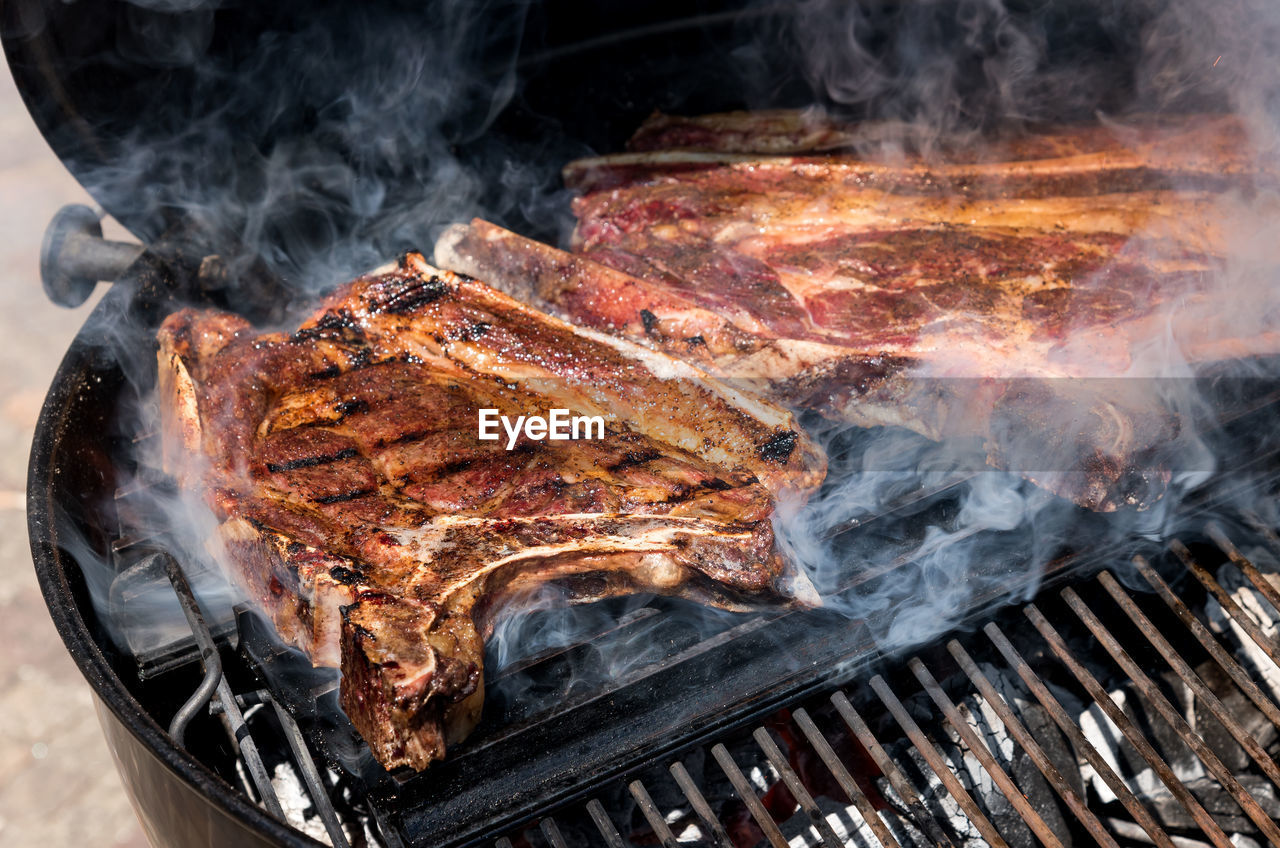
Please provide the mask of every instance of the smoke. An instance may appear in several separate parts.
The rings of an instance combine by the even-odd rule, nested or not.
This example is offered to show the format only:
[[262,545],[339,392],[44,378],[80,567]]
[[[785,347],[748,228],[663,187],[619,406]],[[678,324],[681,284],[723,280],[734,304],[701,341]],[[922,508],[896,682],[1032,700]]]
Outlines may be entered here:
[[[1275,174],[1280,8],[1261,0],[1050,3],[979,0],[862,4],[809,0],[779,13],[756,13],[702,45],[714,73],[682,56],[619,49],[617,63],[664,68],[666,88],[617,90],[613,112],[591,111],[610,96],[583,78],[551,115],[526,84],[527,40],[547,22],[530,2],[324,3],[303,15],[257,10],[244,32],[233,27],[245,8],[185,0],[134,0],[116,22],[111,50],[139,68],[165,72],[168,90],[152,75],[120,93],[115,120],[96,128],[107,149],[71,165],[97,199],[148,242],[176,232],[221,254],[235,278],[261,261],[300,301],[411,248],[429,246],[443,226],[478,215],[546,239],[563,239],[572,223],[557,171],[567,160],[608,151],[651,109],[821,105],[846,117],[897,122],[902,128],[863,153],[888,157],[909,150],[929,156],[1050,121],[1102,120],[1123,134],[1126,118],[1151,111],[1229,111],[1245,120],[1261,174]],[[781,546],[813,580],[828,607],[867,624],[886,650],[913,646],[963,622],[976,607],[1030,596],[1067,554],[1085,548],[1108,551],[1110,564],[1183,528],[1185,499],[1237,465],[1242,448],[1274,421],[1250,419],[1244,434],[1220,413],[1248,402],[1266,374],[1247,367],[1206,387],[1198,366],[1219,356],[1188,355],[1197,340],[1261,339],[1277,323],[1273,261],[1280,234],[1274,183],[1260,183],[1223,197],[1217,213],[1230,222],[1230,250],[1167,303],[1141,340],[1124,339],[1122,360],[1102,356],[1098,337],[1081,337],[1058,353],[1069,366],[1059,375],[1003,373],[986,377],[1029,381],[1023,394],[1076,399],[1054,408],[1078,431],[1106,418],[1169,409],[1179,426],[1156,414],[1145,465],[1168,473],[1129,481],[1134,500],[1109,518],[1088,513],[1048,490],[1078,486],[1078,446],[1068,440],[1047,456],[1035,420],[1012,408],[996,429],[1005,471],[992,470],[982,436],[993,424],[959,416],[940,442],[897,428],[858,429],[806,421],[832,456],[831,480],[807,505],[784,504],[776,524]],[[499,624],[487,656],[495,702],[509,716],[527,716],[534,706],[587,696],[605,680],[620,681],[680,649],[658,638],[670,619],[648,616],[643,597],[566,610],[560,592],[548,587]],[[153,432],[150,330],[127,314],[105,315],[101,344],[120,358],[137,398],[126,406],[124,425]],[[211,538],[208,520],[176,502],[155,505],[193,563],[206,555],[189,540]],[[973,374],[922,374],[921,389],[964,400],[991,387]],[[723,628],[727,614],[672,602],[694,639]],[[114,573],[100,551],[87,544],[75,553],[102,598]],[[1177,246],[1155,234],[1135,240],[1133,262],[1174,261]],[[184,622],[166,602],[144,628],[157,645]],[[615,65],[607,50],[567,56],[581,78]],[[550,653],[563,660],[551,684],[530,660]],[[592,138],[593,150],[578,131],[595,120],[611,131]]]
[[[561,140],[500,138],[487,132],[516,94],[515,65],[530,3],[519,0],[417,4],[314,4],[301,16],[290,10],[199,0],[132,0],[104,17],[102,53],[71,58],[111,79],[103,92],[74,65],[65,72],[86,87],[79,96],[107,98],[81,111],[81,121],[56,125],[50,140],[61,151],[71,150],[67,164],[103,206],[155,249],[161,286],[169,281],[162,267],[174,246],[218,255],[230,280],[230,306],[263,313],[256,301],[286,292],[301,310],[317,293],[404,252],[431,243],[436,228],[477,213],[537,218],[556,204],[555,169],[540,164],[579,156],[584,148]],[[85,572],[98,613],[120,647],[144,655],[190,633],[163,573],[119,572],[147,549],[166,548],[184,563],[211,620],[225,619],[240,594],[218,576],[217,555],[205,549],[217,525],[199,497],[164,484],[155,388],[154,312],[137,308],[119,291],[98,309],[84,335],[87,345],[106,351],[124,374],[116,438],[127,447],[119,459],[119,491],[130,493],[125,502],[105,504],[90,518],[75,504],[59,519],[60,539]],[[78,528],[103,524],[119,508],[143,525],[126,527],[124,535],[147,537],[120,558]],[[197,286],[143,295],[199,299]],[[255,291],[263,269],[274,279],[270,292]]]
[[135,659],[150,674],[173,657],[182,646],[191,647],[191,629],[161,561],[149,555],[164,551],[180,561],[207,623],[216,631],[226,627],[233,617],[233,607],[245,599],[226,579],[217,550],[210,550],[201,542],[216,538],[216,523],[206,507],[196,500],[142,478],[123,479],[121,500],[114,505],[148,515],[128,528],[137,535],[117,538],[107,550],[99,546],[82,530],[88,522],[86,516],[67,511],[55,515],[59,546],[80,566],[97,617],[117,647]]
[[[868,432],[829,427],[824,440],[835,461],[828,485],[806,506],[789,510],[779,520],[780,538],[822,590],[826,604],[870,625],[884,649],[904,649],[935,637],[989,603],[1029,598],[1067,556],[1104,549],[1110,566],[1175,534],[1197,530],[1183,509],[1194,492],[1197,523],[1207,502],[1220,509],[1248,507],[1259,491],[1251,485],[1216,494],[1215,484],[1231,481],[1263,445],[1273,450],[1274,413],[1266,411],[1242,424],[1269,372],[1259,361],[1243,359],[1203,377],[1206,362],[1276,353],[1280,302],[1277,285],[1276,140],[1280,10],[1260,2],[1106,2],[1070,4],[998,2],[847,4],[813,0],[776,33],[802,56],[799,73],[835,112],[898,123],[898,131],[877,135],[861,153],[890,160],[906,151],[931,159],[1042,123],[1096,119],[1125,138],[1134,119],[1154,112],[1226,112],[1239,118],[1256,156],[1249,170],[1259,177],[1206,200],[1199,220],[1166,220],[1134,235],[1112,265],[1072,283],[1078,292],[1105,291],[1123,267],[1188,267],[1188,231],[1214,228],[1223,235],[1216,252],[1182,279],[1132,280],[1128,293],[1146,314],[1141,321],[1067,327],[1066,340],[1051,347],[1028,342],[997,354],[964,338],[965,315],[956,315],[947,355],[917,373],[913,394],[940,418],[934,442],[891,427]],[[1093,492],[1081,458],[1096,445],[1114,445],[1136,465],[1116,482],[1118,497]],[[1084,512],[1050,491],[1119,508],[1106,518]],[[1203,189],[1189,181],[1172,189],[1204,199]],[[1007,472],[990,469],[992,456]]]
[[[953,2],[847,4],[825,0],[809,0],[783,21],[778,34],[799,57],[798,72],[821,98],[858,116],[903,121],[937,138],[1013,123],[1081,120],[1146,112],[1230,111],[1269,126],[1274,122],[1277,13],[1265,0],[1233,0],[1208,7],[1198,0],[1098,0],[1069,4],[1030,0],[960,0]],[[770,49],[765,41],[755,49]]]
[[558,148],[540,137],[516,139],[488,132],[517,94],[515,65],[530,4],[524,0],[419,4],[316,3],[303,14],[196,0],[123,3],[110,50],[124,63],[126,86],[94,131],[98,139],[68,164],[97,199],[148,242],[178,231],[221,254],[238,274],[258,259],[303,297],[356,275],[407,250],[429,245],[439,227],[481,211],[500,217],[540,214],[551,208],[555,170],[541,165],[544,157],[564,158],[581,152],[581,147]]
[[564,593],[553,585],[546,585],[527,596],[512,601],[509,612],[497,619],[487,652],[486,709],[500,718],[503,725],[525,721],[548,712],[554,713],[625,687],[664,667],[666,661],[696,647],[707,638],[742,620],[742,616],[684,601],[668,601],[659,609],[650,595],[636,595],[570,608]]

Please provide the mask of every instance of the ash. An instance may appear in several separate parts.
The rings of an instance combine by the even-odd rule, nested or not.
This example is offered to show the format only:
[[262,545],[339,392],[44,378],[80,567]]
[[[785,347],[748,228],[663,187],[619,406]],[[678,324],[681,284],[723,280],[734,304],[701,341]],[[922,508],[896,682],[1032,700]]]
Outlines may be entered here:
[[[803,707],[856,782],[890,836],[902,846],[952,845],[973,848],[993,844],[952,785],[947,784],[866,680],[875,671],[990,827],[1012,848],[1045,844],[1034,830],[1039,826],[1066,848],[1098,843],[1064,798],[1074,792],[1103,832],[1119,846],[1160,845],[1148,832],[1154,827],[1179,848],[1228,843],[1239,848],[1269,844],[1258,819],[1280,819],[1280,790],[1240,742],[1247,735],[1272,762],[1280,752],[1280,733],[1257,699],[1280,705],[1280,668],[1274,660],[1280,613],[1265,596],[1280,597],[1279,545],[1271,541],[1236,552],[1229,542],[1214,558],[1208,541],[1187,554],[1204,568],[1205,581],[1192,578],[1171,556],[1154,570],[1213,639],[1259,688],[1251,697],[1175,617],[1138,572],[1113,570],[1112,590],[1104,577],[1083,581],[1065,592],[1045,591],[1035,602],[1083,673],[1093,678],[1127,722],[1120,728],[1018,610],[1007,611],[993,622],[1028,664],[1021,672],[983,631],[962,636],[958,643],[1047,759],[1050,768],[1039,767],[969,676],[949,645],[936,644],[916,654],[939,681],[970,741],[946,717],[937,698],[897,658],[844,687],[851,706],[861,715],[906,784],[887,777],[829,699],[816,699]],[[879,847],[881,840],[801,731],[794,712],[785,709],[762,723],[785,756],[787,766],[812,797],[798,802],[751,733],[744,731],[722,743],[786,843],[797,848],[832,843]],[[695,748],[678,756],[733,845],[766,845],[772,842],[709,749]],[[721,844],[666,768],[653,768],[639,777],[676,843]],[[624,780],[596,795],[625,839],[639,846],[664,841]],[[1174,711],[1170,716],[1110,653],[1082,616],[1070,616],[1073,600],[1092,612]],[[1108,604],[1108,592],[1126,595],[1195,675],[1185,679],[1155,651],[1136,622]],[[589,818],[569,812],[556,813],[561,832],[569,845],[594,844],[600,835]],[[970,744],[977,739],[1026,800],[1020,811]],[[1031,673],[1075,728],[1069,736],[1023,677]],[[1197,803],[1221,834],[1209,837],[1191,809]],[[1190,806],[1153,767],[1152,758],[1168,766],[1168,779],[1193,799]],[[1199,755],[1180,734],[1179,725],[1204,741]],[[1257,808],[1251,814],[1227,782],[1234,780]],[[1251,577],[1223,553],[1229,551],[1256,569]],[[1225,725],[1206,701],[1212,696],[1226,711]],[[1134,735],[1150,746],[1145,756],[1133,741]],[[1149,818],[1130,813],[1135,799]],[[1052,770],[1062,777],[1059,786],[1048,777]],[[1266,650],[1249,630],[1267,640]]]
[[[334,844],[325,827],[315,803],[294,761],[282,744],[279,749],[270,745],[263,755],[271,774],[270,781],[283,810],[286,822],[289,826],[326,845]],[[342,774],[334,769],[320,767],[320,777],[337,814],[342,831],[350,848],[384,848],[375,819],[358,795],[347,785]],[[265,704],[257,704],[245,710],[244,717],[250,733],[257,739],[283,739],[283,732]],[[235,768],[240,790],[251,798],[256,797],[256,789],[242,759],[236,759]]]

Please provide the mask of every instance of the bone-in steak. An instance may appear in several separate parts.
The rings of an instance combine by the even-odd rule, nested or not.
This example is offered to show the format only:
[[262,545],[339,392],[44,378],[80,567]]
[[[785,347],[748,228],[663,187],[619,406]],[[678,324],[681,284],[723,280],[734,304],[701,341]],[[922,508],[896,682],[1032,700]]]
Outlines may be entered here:
[[[412,253],[395,270],[359,279],[333,294],[294,332],[261,333],[227,313],[186,310],[170,316],[160,332],[161,398],[169,429],[167,466],[214,507],[229,568],[286,637],[320,664],[342,667],[341,704],[383,766],[424,768],[476,725],[483,695],[483,643],[498,613],[526,593],[555,580],[574,603],[641,591],[676,595],[733,610],[771,603],[817,603],[812,587],[775,552],[771,518],[776,497],[803,499],[824,475],[824,458],[782,409],[720,384],[694,367],[622,340],[573,328],[466,277],[436,270]],[[478,410],[485,408],[514,419],[559,408],[606,421],[605,438],[551,441],[522,434],[516,444],[478,439]]]
[[1158,454],[1176,439],[1181,425],[1147,381],[1120,379],[1145,375],[1137,353],[1170,336],[1190,361],[1280,350],[1277,333],[1224,325],[1222,259],[1241,222],[1231,211],[1263,209],[1276,175],[1260,166],[1239,120],[1206,116],[1048,130],[1001,139],[916,139],[904,128],[881,124],[843,125],[810,113],[773,112],[678,118],[656,115],[636,134],[631,152],[570,163],[565,181],[580,193],[571,255],[478,221],[448,231],[437,246],[438,263],[489,278],[517,296],[548,305],[577,322],[635,338],[730,379],[765,388],[775,399],[859,425],[896,424],[936,439],[951,436],[984,438],[992,463],[1018,471],[1089,508],[1143,506],[1159,495],[1169,475]]

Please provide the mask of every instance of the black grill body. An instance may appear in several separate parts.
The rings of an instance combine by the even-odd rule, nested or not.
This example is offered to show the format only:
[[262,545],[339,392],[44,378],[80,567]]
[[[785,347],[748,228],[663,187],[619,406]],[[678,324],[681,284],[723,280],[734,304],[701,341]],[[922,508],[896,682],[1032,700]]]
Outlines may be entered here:
[[[148,834],[157,845],[318,845],[277,821],[238,788],[236,752],[209,715],[193,723],[187,750],[175,746],[164,727],[202,681],[197,652],[177,657],[164,675],[141,676],[136,660],[111,640],[72,552],[87,550],[109,561],[121,524],[114,508],[135,435],[121,429],[122,412],[149,388],[154,326],[177,303],[230,306],[258,318],[316,287],[301,277],[325,234],[387,254],[422,243],[468,208],[444,205],[407,232],[340,203],[315,222],[294,207],[268,210],[275,240],[250,244],[187,208],[159,182],[124,193],[111,173],[140,140],[154,139],[158,179],[181,172],[174,140],[186,141],[213,167],[188,189],[209,202],[249,204],[260,185],[223,182],[217,163],[253,160],[297,145],[348,163],[355,173],[407,192],[448,164],[482,176],[501,173],[504,161],[529,163],[522,184],[539,202],[513,202],[497,179],[467,201],[516,231],[555,241],[563,234],[566,198],[556,192],[558,167],[574,156],[621,149],[631,131],[654,109],[683,113],[824,103],[856,118],[880,114],[891,102],[838,103],[803,67],[804,53],[787,40],[795,10],[759,3],[652,3],[606,12],[596,3],[491,3],[485,38],[460,56],[484,97],[454,103],[442,123],[447,143],[414,157],[382,162],[317,130],[333,97],[332,79],[308,77],[309,62],[269,68],[271,76],[199,73],[204,57],[219,71],[250,66],[260,44],[327,27],[341,69],[349,33],[393,31],[410,41],[430,31],[448,32],[449,17],[463,12],[444,3],[244,4],[173,12],[125,2],[75,4],[29,0],[0,5],[6,54],[28,107],[53,147],[102,205],[141,238],[147,250],[123,273],[66,356],[46,400],[33,449],[27,495],[35,565],[55,624],[100,701],[102,722]],[[446,762],[409,781],[376,772],[348,778],[365,794],[389,844],[474,844],[497,837],[548,811],[593,799],[599,787],[672,762],[692,746],[712,746],[728,730],[867,674],[876,654],[870,627],[816,612],[725,622],[710,639],[682,632],[677,604],[658,604],[670,650],[644,671],[563,709],[523,715],[496,700],[482,730]],[[1046,18],[1050,60],[1068,68],[1085,56],[1104,84],[1042,117],[1077,118],[1079,103],[1121,106],[1134,94],[1130,66],[1149,7],[1094,22],[1066,3]],[[960,3],[891,3],[867,5],[868,44],[890,58],[901,35],[949,39]],[[241,645],[225,639],[219,649],[233,689],[244,694],[262,686]],[[983,67],[975,61],[957,90],[981,124]],[[1055,561],[1048,578],[1110,565],[1111,551]],[[230,103],[218,132],[182,134]],[[326,765],[325,732],[302,715],[299,720]],[[919,531],[924,506],[894,518],[903,535]],[[364,270],[357,255],[325,268],[336,276]],[[209,280],[204,259],[216,255],[234,272]],[[392,133],[417,126],[388,113],[381,123]],[[496,102],[491,96],[506,80],[516,94]],[[1108,539],[1104,523],[1083,535]],[[557,658],[539,666],[554,680]]]

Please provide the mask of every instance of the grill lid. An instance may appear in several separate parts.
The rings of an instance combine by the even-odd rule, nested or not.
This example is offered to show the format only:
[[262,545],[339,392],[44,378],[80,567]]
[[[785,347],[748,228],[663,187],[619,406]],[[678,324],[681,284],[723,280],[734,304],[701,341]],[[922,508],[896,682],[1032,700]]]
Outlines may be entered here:
[[[736,3],[652,3],[606,12],[589,3],[336,2],[265,4],[192,0],[74,3],[21,0],[3,5],[3,45],[19,89],[40,130],[61,159],[104,209],[146,243],[171,230],[179,217],[199,229],[210,253],[254,252],[281,270],[331,268],[333,279],[365,270],[408,248],[431,244],[432,228],[482,211],[537,232],[547,216],[516,207],[558,187],[558,165],[589,150],[616,148],[652,108],[728,108],[745,106],[721,60],[733,42]],[[521,172],[498,180],[508,162]]]
[[[260,256],[277,274],[308,280],[311,289],[374,267],[404,250],[431,244],[440,226],[479,214],[524,234],[554,241],[568,225],[558,168],[581,155],[616,150],[652,109],[688,114],[827,102],[857,116],[900,117],[920,108],[907,85],[861,93],[851,102],[829,86],[811,36],[842,38],[794,4],[713,0],[605,5],[577,0],[530,0],[237,3],[226,0],[110,0],[92,3],[14,0],[0,9],[5,52],[24,100],[50,145],[103,208],[148,244],[182,220],[214,254]],[[1130,81],[1144,19],[1154,12],[1137,3],[1133,10],[1097,16],[1029,9],[1025,25],[1046,30],[1045,79],[1070,76],[1072,97],[1024,97],[1019,118],[1084,118],[1133,106]],[[919,72],[913,56],[933,43],[944,53],[963,41],[963,4],[876,2],[859,4],[857,23],[871,61],[892,78]],[[970,121],[1002,116],[991,98],[988,60],[1005,49],[995,42],[954,58],[955,118]]]

